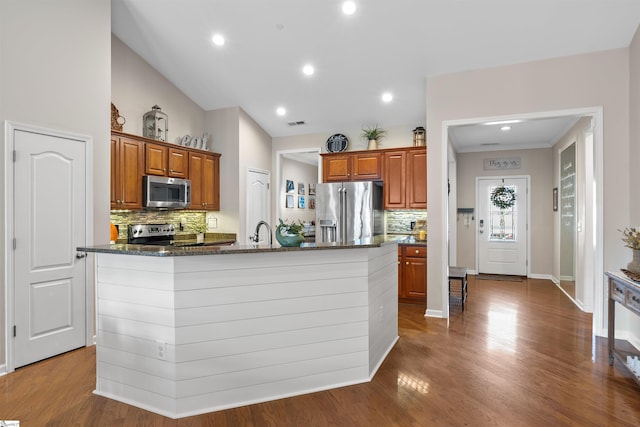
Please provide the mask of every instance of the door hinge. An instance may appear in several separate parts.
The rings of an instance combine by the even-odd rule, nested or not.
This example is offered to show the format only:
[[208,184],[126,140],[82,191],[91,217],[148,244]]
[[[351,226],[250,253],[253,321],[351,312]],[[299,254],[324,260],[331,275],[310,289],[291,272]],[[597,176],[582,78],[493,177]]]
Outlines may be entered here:
[[267,189],[270,189],[270,183],[265,184],[267,185]]
[[17,243],[16,238],[13,238],[13,243],[12,241],[13,249],[15,250],[17,246]]
[[17,333],[17,328],[15,324],[13,327],[13,337],[16,337]]
[[13,150],[12,154],[13,160],[13,162],[16,162],[16,159],[17,155],[16,150]]

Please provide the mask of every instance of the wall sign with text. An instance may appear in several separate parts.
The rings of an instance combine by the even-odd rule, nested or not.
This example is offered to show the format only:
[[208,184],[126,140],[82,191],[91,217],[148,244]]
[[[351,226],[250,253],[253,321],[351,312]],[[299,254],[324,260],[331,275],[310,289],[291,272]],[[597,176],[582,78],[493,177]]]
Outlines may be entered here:
[[517,169],[521,169],[521,158],[517,157],[512,158],[504,158],[484,159],[484,170],[498,170]]

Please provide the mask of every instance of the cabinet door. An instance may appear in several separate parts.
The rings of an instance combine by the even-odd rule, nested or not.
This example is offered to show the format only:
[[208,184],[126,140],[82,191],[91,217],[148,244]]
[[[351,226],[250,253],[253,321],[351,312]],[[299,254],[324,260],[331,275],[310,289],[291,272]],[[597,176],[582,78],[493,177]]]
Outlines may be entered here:
[[207,155],[204,158],[203,171],[202,175],[203,179],[203,191],[202,195],[204,204],[206,209],[218,211],[220,210],[220,193],[219,170],[219,157]]
[[382,156],[380,152],[374,153],[362,153],[353,155],[351,181],[361,181],[378,180],[382,179]]
[[405,295],[404,296],[403,275],[403,247],[399,245],[398,246],[398,297],[402,299]]
[[120,200],[121,189],[119,188],[120,182],[118,176],[119,148],[118,150],[119,142],[119,138],[112,136],[111,139],[111,148],[110,167],[111,171],[110,180],[110,205],[112,209],[118,209],[119,200]]
[[115,184],[115,192],[112,187],[112,207],[116,209],[137,209],[142,207],[142,174],[144,158],[143,143],[139,141],[132,140],[127,138],[119,138],[116,147],[112,139],[112,157],[115,153],[116,165],[113,164],[114,156],[112,159],[112,173],[115,173],[115,179],[112,175],[112,184]]
[[167,147],[150,143],[145,143],[145,173],[148,175],[152,175],[167,176],[167,162],[168,164],[167,156],[168,152]]
[[329,155],[327,156],[323,156],[323,182],[332,182],[351,181],[351,163],[352,157],[349,155]]
[[168,148],[168,176],[187,179],[189,176],[189,154],[186,150],[173,148]]
[[427,155],[426,148],[416,150],[410,150],[408,154],[407,163],[408,182],[407,187],[408,196],[407,197],[407,208],[414,209],[427,209]]
[[403,266],[404,270],[403,284],[404,286],[404,296],[408,298],[413,298],[421,301],[426,301],[426,283],[427,269],[426,258],[409,256],[412,249],[408,248],[404,258],[405,265]]
[[191,182],[191,202],[190,209],[204,209],[204,203],[202,195],[203,191],[203,175],[204,155],[199,153],[190,153],[189,158],[189,178]]
[[384,183],[383,189],[384,193],[384,209],[404,209],[406,206],[406,181],[407,177],[406,170],[406,163],[407,151],[393,151],[384,153],[384,167],[383,171]]

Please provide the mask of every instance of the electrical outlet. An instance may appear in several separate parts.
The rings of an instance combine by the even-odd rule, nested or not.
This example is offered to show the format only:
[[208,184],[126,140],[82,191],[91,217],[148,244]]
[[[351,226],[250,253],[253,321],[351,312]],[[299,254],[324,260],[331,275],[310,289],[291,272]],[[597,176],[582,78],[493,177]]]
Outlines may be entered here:
[[156,340],[157,346],[157,358],[161,360],[166,360],[166,342],[158,340],[157,342]]

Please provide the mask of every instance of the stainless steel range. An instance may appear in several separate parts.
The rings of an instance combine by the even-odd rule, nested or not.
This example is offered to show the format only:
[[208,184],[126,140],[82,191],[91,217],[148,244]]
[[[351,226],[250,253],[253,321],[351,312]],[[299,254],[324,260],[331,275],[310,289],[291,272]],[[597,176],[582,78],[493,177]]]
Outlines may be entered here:
[[128,226],[128,244],[167,246],[181,247],[194,246],[210,246],[233,245],[235,242],[229,240],[197,242],[193,240],[175,240],[176,230],[174,224],[132,224]]
[[158,245],[169,245],[173,244],[176,232],[173,224],[130,224],[128,227],[128,243],[133,244]]

